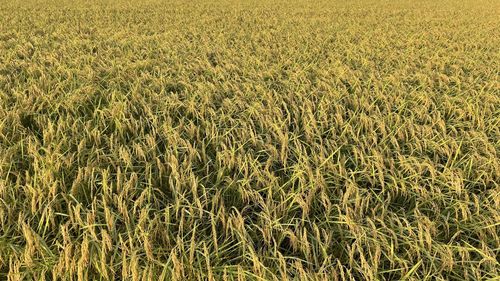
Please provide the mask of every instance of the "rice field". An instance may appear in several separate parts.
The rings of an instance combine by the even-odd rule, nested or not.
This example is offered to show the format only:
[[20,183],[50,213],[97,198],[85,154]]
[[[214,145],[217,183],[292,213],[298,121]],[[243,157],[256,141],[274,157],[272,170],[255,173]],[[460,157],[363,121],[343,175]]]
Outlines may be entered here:
[[178,0],[96,1],[1,0],[0,7],[0,280],[282,280],[500,280],[500,0],[377,1],[314,1],[234,0],[182,1]]

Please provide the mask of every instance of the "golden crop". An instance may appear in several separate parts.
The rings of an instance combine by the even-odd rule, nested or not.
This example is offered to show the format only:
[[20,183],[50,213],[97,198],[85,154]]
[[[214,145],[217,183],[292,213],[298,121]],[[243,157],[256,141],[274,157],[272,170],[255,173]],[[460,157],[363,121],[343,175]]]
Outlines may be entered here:
[[0,280],[485,280],[498,280],[500,265],[500,2],[495,0],[381,1],[283,1],[263,0],[165,1],[161,0],[119,1],[89,1],[5,0],[0,2]]

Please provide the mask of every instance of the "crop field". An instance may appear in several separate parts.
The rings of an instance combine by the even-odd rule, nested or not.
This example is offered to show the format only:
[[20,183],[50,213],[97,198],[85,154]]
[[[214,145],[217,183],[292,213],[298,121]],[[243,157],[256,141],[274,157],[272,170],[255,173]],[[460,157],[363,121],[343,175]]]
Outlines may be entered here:
[[377,1],[235,0],[185,1],[177,0],[99,1],[0,0],[0,280],[180,280],[500,280],[500,0]]

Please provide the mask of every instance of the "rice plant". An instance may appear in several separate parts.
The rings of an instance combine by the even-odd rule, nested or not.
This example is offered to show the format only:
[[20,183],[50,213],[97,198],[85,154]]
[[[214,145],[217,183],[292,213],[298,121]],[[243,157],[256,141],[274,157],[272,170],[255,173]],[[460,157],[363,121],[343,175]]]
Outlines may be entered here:
[[0,280],[408,280],[498,280],[500,268],[500,2],[495,0],[381,1],[315,1],[235,0],[185,1],[175,0],[101,1],[3,0],[0,6]]

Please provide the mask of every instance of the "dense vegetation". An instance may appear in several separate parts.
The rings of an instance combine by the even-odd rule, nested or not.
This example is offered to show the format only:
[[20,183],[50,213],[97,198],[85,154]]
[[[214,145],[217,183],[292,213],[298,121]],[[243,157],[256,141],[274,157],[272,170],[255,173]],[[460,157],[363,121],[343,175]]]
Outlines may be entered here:
[[92,1],[4,1],[0,8],[0,280],[438,280],[492,280],[500,275],[500,26],[500,1],[314,1]]

